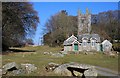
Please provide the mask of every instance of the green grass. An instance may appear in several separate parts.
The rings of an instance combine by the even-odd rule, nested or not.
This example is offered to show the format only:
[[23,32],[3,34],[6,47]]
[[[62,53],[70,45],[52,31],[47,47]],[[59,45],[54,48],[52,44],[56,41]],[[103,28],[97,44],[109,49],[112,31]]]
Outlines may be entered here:
[[108,57],[110,56],[105,55],[102,53],[98,53],[95,55],[89,54],[91,55],[77,54],[79,55],[75,54],[70,54],[66,55],[63,57],[56,57],[48,55],[44,55],[43,52],[52,52],[56,53],[60,51],[63,48],[57,47],[53,48],[46,46],[41,46],[37,47],[28,47],[20,48],[18,49],[27,50],[36,50],[36,52],[26,52],[12,53],[5,55],[1,56],[4,58],[2,58],[3,62],[2,61],[3,65],[10,62],[15,62],[19,64],[24,63],[28,63],[35,64],[35,67],[36,65],[38,69],[37,71],[32,73],[33,74],[28,74],[32,76],[36,75],[39,76],[37,75],[42,76],[51,76],[56,75],[51,72],[46,72],[44,67],[50,62],[53,62],[61,64],[64,63],[72,62],[76,62],[86,64],[94,65],[102,67],[108,68],[112,70],[118,71],[118,59],[117,55],[115,58]]

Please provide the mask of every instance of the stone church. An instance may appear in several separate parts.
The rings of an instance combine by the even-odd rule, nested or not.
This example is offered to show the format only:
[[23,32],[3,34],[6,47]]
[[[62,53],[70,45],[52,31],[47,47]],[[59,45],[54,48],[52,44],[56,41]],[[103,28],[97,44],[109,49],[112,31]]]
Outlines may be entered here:
[[78,19],[78,36],[76,37],[73,35],[64,41],[63,46],[64,44],[64,51],[102,51],[101,43],[100,36],[97,34],[91,34],[91,14],[90,14],[88,9],[86,9],[86,14],[82,14],[79,9],[78,12],[78,17],[77,15]]

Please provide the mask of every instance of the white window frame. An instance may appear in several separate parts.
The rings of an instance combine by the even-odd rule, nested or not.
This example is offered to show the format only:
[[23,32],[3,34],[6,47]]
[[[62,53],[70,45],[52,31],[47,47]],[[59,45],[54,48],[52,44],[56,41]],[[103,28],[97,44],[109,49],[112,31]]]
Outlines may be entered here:
[[86,47],[87,45],[87,40],[83,40],[83,46]]
[[96,41],[95,40],[91,40],[91,46],[94,47],[95,47],[95,43]]

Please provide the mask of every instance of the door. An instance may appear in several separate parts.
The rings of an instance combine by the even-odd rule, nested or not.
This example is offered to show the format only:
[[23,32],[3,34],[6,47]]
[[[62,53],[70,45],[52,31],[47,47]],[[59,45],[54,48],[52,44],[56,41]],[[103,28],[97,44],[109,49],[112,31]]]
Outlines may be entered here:
[[74,44],[74,50],[77,51],[78,51],[78,44]]
[[100,51],[103,51],[103,45],[101,43],[100,47]]

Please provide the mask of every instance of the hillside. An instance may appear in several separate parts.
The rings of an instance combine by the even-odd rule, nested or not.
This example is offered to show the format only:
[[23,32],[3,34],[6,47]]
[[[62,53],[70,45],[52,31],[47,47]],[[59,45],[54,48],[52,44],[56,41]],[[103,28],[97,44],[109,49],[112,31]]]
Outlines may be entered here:
[[[112,57],[108,55],[106,55],[100,52],[95,52],[95,54],[92,54],[92,51],[91,54],[87,54],[87,55],[82,52],[79,54],[64,54],[63,56],[53,55],[54,53],[55,54],[60,53],[61,47],[54,47],[54,48],[47,46],[38,46],[34,47],[30,46],[29,47],[19,48],[11,48],[12,50],[14,49],[17,51],[12,51],[7,54],[4,54],[2,57],[2,65],[4,65],[8,63],[15,62],[18,64],[26,64],[26,63],[30,64],[34,64],[37,68],[37,70],[36,71],[31,73],[32,74],[28,74],[16,75],[17,76],[57,76],[57,74],[55,74],[52,72],[47,72],[45,68],[46,65],[48,65],[48,63],[52,62],[60,64],[71,63],[69,62],[74,62],[82,64],[88,64],[96,66],[100,66],[96,68],[100,68],[101,67],[110,69],[114,71],[118,71],[118,56]],[[50,52],[53,54],[52,55],[50,54],[45,54],[45,52]],[[28,50],[35,50],[35,52],[28,52]],[[12,75],[8,73],[6,76],[12,76]],[[15,52],[18,51],[20,52]]]

